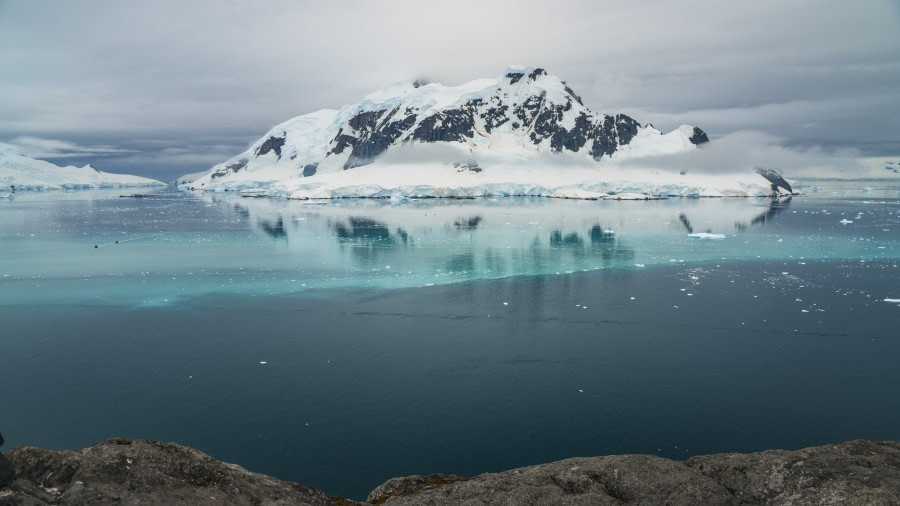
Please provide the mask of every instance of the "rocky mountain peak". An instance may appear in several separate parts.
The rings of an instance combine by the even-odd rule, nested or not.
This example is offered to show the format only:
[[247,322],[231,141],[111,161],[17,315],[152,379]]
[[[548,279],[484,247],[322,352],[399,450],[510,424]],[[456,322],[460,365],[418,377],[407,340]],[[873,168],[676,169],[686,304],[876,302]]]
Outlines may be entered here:
[[[508,66],[496,79],[482,79],[456,86],[448,86],[419,79],[393,83],[365,96],[359,103],[346,106],[337,111],[324,110],[295,118],[275,127],[243,153],[212,168],[205,183],[242,171],[246,174],[261,170],[278,169],[281,178],[301,178],[339,172],[371,164],[384,154],[402,146],[421,144],[443,144],[467,153],[467,159],[477,160],[481,155],[511,151],[526,153],[569,153],[595,163],[613,156],[642,132],[643,144],[653,143],[664,135],[653,127],[646,128],[626,114],[605,114],[591,111],[564,81],[537,66]],[[706,134],[694,126],[683,126],[674,133],[685,138],[683,144],[666,142],[683,150],[708,141]],[[629,156],[635,156],[641,149],[629,148]],[[449,164],[460,161],[447,159]]]

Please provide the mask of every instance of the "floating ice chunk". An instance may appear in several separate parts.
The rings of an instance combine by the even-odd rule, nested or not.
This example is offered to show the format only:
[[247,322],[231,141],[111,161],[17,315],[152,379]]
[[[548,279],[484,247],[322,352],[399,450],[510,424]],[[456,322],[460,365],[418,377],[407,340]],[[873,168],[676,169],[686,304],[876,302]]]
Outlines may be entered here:
[[240,190],[238,194],[242,197],[255,198],[265,197],[269,196],[267,191],[262,189],[255,188],[253,189],[248,189]]
[[267,361],[260,361],[259,363],[262,365],[266,365],[267,363]]
[[504,307],[505,306],[507,306],[510,304],[507,302],[503,302]]
[[635,267],[645,267],[645,264],[634,264]]
[[863,192],[868,193],[875,191],[873,190],[875,189],[869,186],[867,186],[863,188]]
[[884,301],[884,302],[900,304],[900,298],[886,298],[882,300]]
[[688,237],[700,239],[720,240],[725,238],[725,234],[703,233],[689,233]]
[[845,225],[848,224],[853,223],[853,221],[851,220],[843,219],[838,222]]

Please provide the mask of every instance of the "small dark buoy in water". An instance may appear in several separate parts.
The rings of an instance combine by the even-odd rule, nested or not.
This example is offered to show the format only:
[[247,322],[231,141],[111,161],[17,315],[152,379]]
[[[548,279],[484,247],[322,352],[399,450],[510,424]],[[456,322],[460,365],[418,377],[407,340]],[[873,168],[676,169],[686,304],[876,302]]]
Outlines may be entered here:
[[94,249],[98,248],[98,245],[93,246],[96,248]]
[[120,241],[116,240],[115,243],[118,244],[119,242]]
[[4,442],[4,440],[2,434],[0,434],[0,446],[2,446]]

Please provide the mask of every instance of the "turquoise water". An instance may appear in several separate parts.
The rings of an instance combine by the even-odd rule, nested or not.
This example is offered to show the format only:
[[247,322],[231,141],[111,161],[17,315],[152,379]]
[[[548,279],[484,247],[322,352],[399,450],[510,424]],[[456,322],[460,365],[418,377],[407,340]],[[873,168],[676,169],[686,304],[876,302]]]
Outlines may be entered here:
[[[178,441],[250,469],[358,499],[391,476],[437,472],[473,474],[579,455],[641,452],[682,459],[699,453],[799,447],[854,438],[900,439],[900,404],[897,400],[900,305],[885,300],[900,299],[900,188],[882,183],[822,183],[820,190],[785,202],[762,199],[711,199],[638,202],[592,202],[539,199],[407,202],[341,201],[321,204],[158,192],[142,199],[118,198],[118,193],[28,193],[0,203],[0,385],[4,385],[0,426],[9,447],[24,445],[77,449],[114,435]],[[691,238],[688,232],[722,234],[716,239]]]
[[[865,192],[860,182],[849,188],[823,189],[794,200],[744,199],[675,199],[656,201],[621,202],[532,199],[422,200],[397,204],[383,200],[348,200],[309,202],[243,198],[226,194],[158,192],[142,199],[118,198],[118,192],[92,192],[21,194],[17,199],[0,203],[3,221],[0,227],[0,302],[44,304],[72,302],[135,306],[164,305],[214,293],[269,295],[342,287],[405,288],[525,275],[552,275],[591,270],[628,269],[684,262],[801,259],[893,260],[899,256],[898,191],[897,186]],[[689,232],[716,234],[716,238],[694,238]]]

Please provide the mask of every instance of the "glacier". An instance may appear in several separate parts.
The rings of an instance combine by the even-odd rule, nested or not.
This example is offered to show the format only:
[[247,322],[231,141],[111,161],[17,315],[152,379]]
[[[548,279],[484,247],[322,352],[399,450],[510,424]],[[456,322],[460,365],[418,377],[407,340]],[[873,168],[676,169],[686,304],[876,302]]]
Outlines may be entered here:
[[649,164],[642,168],[639,160],[698,152],[709,139],[702,129],[686,124],[666,133],[623,114],[609,115],[592,112],[565,82],[537,67],[510,66],[497,79],[480,79],[458,86],[412,81],[391,84],[340,110],[324,109],[296,117],[276,126],[240,154],[214,166],[199,178],[194,174],[179,178],[181,189],[242,192],[247,196],[304,199],[365,198],[463,198],[509,196],[535,196],[581,199],[651,199],[669,197],[781,196],[793,193],[750,168],[719,173],[666,170]]
[[0,143],[0,192],[5,196],[11,196],[11,191],[35,191],[137,187],[166,187],[166,183],[152,179],[131,175],[109,173],[100,171],[88,164],[82,167],[68,166],[62,167],[46,161],[31,158],[12,145]]

